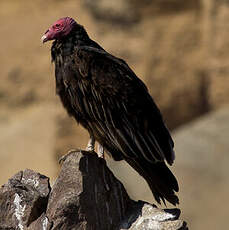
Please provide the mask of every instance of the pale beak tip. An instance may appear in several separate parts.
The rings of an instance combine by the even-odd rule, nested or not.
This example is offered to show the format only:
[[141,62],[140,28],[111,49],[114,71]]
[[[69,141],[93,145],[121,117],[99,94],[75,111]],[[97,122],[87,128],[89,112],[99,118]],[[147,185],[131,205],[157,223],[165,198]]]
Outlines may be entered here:
[[44,34],[41,38],[42,43],[45,43],[47,40],[47,36],[45,35]]

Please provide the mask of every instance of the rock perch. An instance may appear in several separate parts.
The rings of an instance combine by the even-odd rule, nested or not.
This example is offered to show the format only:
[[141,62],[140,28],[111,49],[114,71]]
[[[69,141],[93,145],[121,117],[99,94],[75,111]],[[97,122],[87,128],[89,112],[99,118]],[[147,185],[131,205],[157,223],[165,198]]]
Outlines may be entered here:
[[109,230],[128,229],[135,230],[139,229],[144,230],[167,230],[188,229],[184,221],[178,220],[180,213],[180,209],[169,209],[163,210],[159,209],[154,205],[141,201],[136,202],[130,199],[123,185],[115,178],[113,174],[106,166],[106,162],[95,154],[83,151],[76,150],[67,156],[63,162],[62,168],[58,177],[54,184],[51,188],[47,177],[28,169],[21,171],[9,179],[8,183],[2,186],[0,190],[0,229],[38,230],[70,230]]

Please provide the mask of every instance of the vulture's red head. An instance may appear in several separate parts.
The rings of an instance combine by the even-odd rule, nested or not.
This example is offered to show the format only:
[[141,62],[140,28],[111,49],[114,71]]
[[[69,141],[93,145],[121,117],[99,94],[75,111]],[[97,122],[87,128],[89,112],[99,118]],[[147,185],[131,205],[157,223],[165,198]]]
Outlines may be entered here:
[[43,43],[49,41],[49,40],[53,40],[60,39],[68,35],[76,24],[75,20],[69,17],[63,17],[65,18],[61,18],[54,23],[45,33],[42,37],[41,39]]

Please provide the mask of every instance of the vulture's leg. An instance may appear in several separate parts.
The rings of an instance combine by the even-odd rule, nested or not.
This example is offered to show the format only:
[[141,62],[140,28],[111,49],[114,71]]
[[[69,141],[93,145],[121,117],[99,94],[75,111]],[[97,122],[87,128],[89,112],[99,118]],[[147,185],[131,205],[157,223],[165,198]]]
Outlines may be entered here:
[[104,154],[104,147],[100,144],[98,142],[98,150],[97,148],[98,157],[105,159]]
[[90,135],[90,138],[87,145],[86,150],[86,151],[90,151],[93,152],[94,151],[95,143],[95,139],[93,135]]

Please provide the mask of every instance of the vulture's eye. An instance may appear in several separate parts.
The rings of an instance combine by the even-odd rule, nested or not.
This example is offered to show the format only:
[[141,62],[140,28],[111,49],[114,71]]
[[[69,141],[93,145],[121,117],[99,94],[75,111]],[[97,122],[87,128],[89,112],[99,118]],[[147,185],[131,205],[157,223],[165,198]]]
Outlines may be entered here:
[[60,24],[56,24],[56,27],[60,27]]

